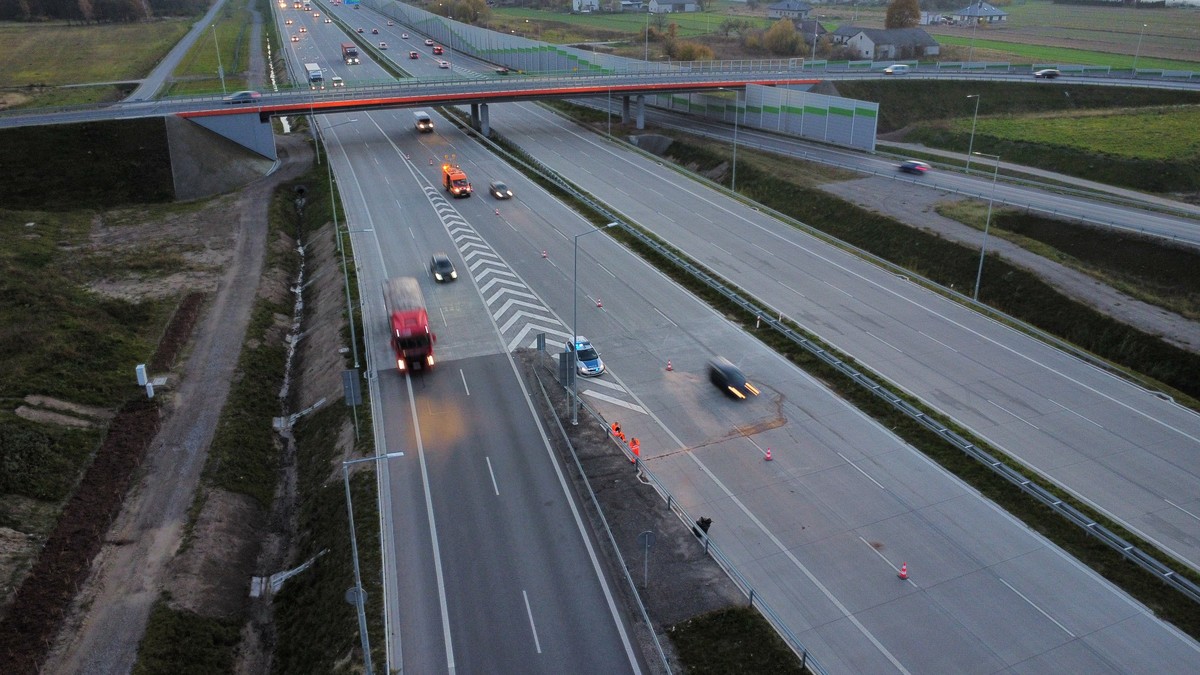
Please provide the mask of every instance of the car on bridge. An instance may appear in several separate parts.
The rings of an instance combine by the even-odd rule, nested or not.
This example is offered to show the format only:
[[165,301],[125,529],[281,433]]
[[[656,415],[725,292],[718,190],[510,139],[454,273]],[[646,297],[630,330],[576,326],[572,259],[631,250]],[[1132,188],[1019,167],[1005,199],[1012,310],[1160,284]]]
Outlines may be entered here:
[[930,165],[924,162],[916,160],[907,160],[898,165],[898,170],[902,172],[918,175],[923,175],[931,169]]
[[898,75],[907,74],[910,70],[910,66],[903,64],[894,64],[884,69],[883,72],[888,75]]
[[223,100],[225,104],[244,104],[257,102],[262,98],[259,92],[251,90],[242,90],[226,96]]
[[1041,69],[1034,72],[1032,77],[1039,79],[1054,79],[1060,76],[1061,72],[1056,69],[1051,68],[1049,69]]

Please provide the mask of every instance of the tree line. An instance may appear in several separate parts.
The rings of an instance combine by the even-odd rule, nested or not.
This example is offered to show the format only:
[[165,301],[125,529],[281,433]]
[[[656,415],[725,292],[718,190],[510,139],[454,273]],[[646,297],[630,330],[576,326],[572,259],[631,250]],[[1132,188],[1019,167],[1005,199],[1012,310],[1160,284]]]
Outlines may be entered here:
[[208,0],[0,0],[0,21],[28,22],[59,21],[91,23],[96,22],[130,22],[168,16],[193,16],[201,14],[209,8]]

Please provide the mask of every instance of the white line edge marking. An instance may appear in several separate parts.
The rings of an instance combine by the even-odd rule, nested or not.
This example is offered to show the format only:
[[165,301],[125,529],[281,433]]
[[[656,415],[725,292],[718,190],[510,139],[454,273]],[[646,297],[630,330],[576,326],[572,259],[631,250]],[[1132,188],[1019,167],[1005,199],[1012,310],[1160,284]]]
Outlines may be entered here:
[[464,389],[467,396],[470,396],[469,386],[465,378],[465,373],[460,367],[459,371],[462,378]]
[[535,647],[538,654],[542,653],[535,623],[532,614],[531,608],[527,593],[523,588],[522,593],[527,611],[528,618],[530,623],[531,629],[535,644]]
[[1061,623],[1055,619],[1027,597],[1002,578],[997,577],[999,581],[1007,587],[1014,593],[1052,622],[1072,638],[1078,637],[1069,630]]
[[488,470],[492,481],[495,494],[499,496],[498,486],[494,472],[489,457],[485,455],[485,460],[487,464]]
[[836,453],[851,466],[860,472],[864,476],[870,480],[882,490],[887,491],[887,489],[875,479],[840,452],[835,450]]

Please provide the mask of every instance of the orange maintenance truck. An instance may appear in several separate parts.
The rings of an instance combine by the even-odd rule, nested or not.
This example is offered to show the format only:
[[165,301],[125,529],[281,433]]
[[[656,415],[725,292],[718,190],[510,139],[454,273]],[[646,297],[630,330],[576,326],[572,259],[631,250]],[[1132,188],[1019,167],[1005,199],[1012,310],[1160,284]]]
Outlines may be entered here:
[[472,187],[465,173],[457,165],[453,165],[449,163],[442,164],[443,182],[446,190],[453,196],[457,198],[471,196],[472,191]]

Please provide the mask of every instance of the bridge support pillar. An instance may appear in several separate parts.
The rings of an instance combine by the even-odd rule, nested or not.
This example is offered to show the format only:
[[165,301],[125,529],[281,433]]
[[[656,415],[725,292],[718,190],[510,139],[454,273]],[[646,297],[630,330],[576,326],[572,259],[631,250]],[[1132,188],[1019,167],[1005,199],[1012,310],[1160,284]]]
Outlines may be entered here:
[[471,126],[478,131],[485,137],[490,134],[490,119],[489,115],[488,104],[485,103],[481,104],[471,104],[470,108]]
[[644,130],[645,126],[645,96],[640,94],[636,96],[636,129],[640,130]]

